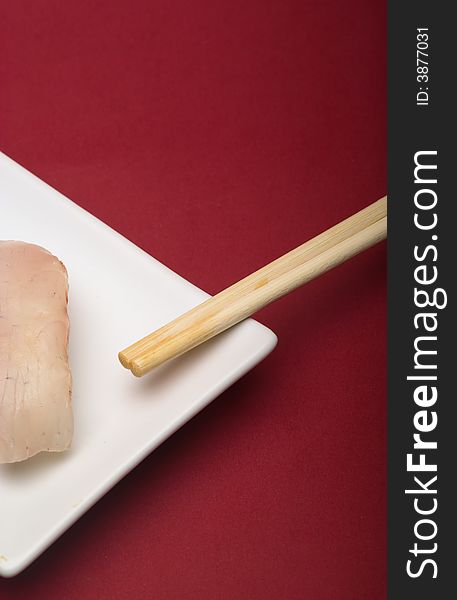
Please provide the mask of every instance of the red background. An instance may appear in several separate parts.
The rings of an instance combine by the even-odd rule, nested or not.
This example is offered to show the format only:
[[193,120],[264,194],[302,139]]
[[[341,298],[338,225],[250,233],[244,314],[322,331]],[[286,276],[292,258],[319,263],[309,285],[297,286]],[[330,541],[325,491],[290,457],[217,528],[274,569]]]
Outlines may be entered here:
[[[0,5],[0,149],[181,274],[212,294],[386,193],[385,75],[386,47],[386,6],[381,0],[254,0],[44,1],[4,0]],[[386,591],[385,318],[385,244],[380,245],[261,312],[259,318],[280,336],[275,352],[149,457],[23,574],[12,580],[0,580],[0,599],[154,598],[161,599],[384,599]]]

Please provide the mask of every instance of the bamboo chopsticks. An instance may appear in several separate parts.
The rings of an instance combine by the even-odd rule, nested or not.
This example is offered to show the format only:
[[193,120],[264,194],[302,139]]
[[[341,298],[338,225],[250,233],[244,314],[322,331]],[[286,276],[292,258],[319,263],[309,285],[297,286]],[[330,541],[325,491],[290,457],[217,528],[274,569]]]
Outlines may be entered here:
[[251,315],[263,307],[375,244],[387,236],[387,196],[379,200],[243,279],[120,352],[119,359],[123,366],[131,370],[134,375],[141,376],[165,361],[178,356],[199,345]]

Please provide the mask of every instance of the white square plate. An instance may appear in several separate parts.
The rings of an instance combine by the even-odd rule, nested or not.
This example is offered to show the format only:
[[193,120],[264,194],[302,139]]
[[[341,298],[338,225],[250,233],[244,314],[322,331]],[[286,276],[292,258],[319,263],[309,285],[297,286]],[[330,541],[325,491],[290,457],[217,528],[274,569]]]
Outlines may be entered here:
[[276,335],[255,321],[248,320],[186,355],[161,367],[142,379],[134,378],[117,360],[117,352],[136,339],[155,329],[207,298],[206,294],[161,264],[117,233],[5,156],[0,153],[0,239],[18,239],[42,245],[60,258],[68,268],[70,287],[69,311],[71,323],[70,342],[70,358],[73,376],[73,402],[75,417],[75,434],[72,449],[62,454],[41,454],[23,463],[0,465],[0,576],[13,576],[25,568],[103,495],[157,446],[224,390],[266,356],[276,345]]

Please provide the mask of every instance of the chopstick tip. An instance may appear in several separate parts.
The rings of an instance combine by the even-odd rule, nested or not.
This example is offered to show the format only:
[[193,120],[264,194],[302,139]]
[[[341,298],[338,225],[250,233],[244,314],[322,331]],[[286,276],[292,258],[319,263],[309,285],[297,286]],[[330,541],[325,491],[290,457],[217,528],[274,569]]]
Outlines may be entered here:
[[130,369],[130,364],[128,358],[124,355],[123,351],[122,351],[118,353],[118,358],[123,367],[127,369]]
[[138,365],[134,362],[136,361],[131,361],[131,362],[128,368],[129,368],[132,373],[135,377],[140,377],[144,375],[146,371]]

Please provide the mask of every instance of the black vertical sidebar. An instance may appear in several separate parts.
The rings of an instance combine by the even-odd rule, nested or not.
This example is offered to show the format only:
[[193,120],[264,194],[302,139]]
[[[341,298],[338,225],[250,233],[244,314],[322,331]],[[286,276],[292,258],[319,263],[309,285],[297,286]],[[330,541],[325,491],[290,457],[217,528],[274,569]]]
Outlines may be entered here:
[[401,2],[389,0],[388,71],[388,259],[389,333],[388,356],[389,375],[388,422],[388,597],[392,600],[450,599],[457,596],[454,580],[457,576],[456,544],[457,478],[457,393],[452,374],[457,373],[456,285],[457,267],[457,170],[455,101],[451,90],[457,89],[455,68],[457,31],[451,12],[454,7],[452,2]]

